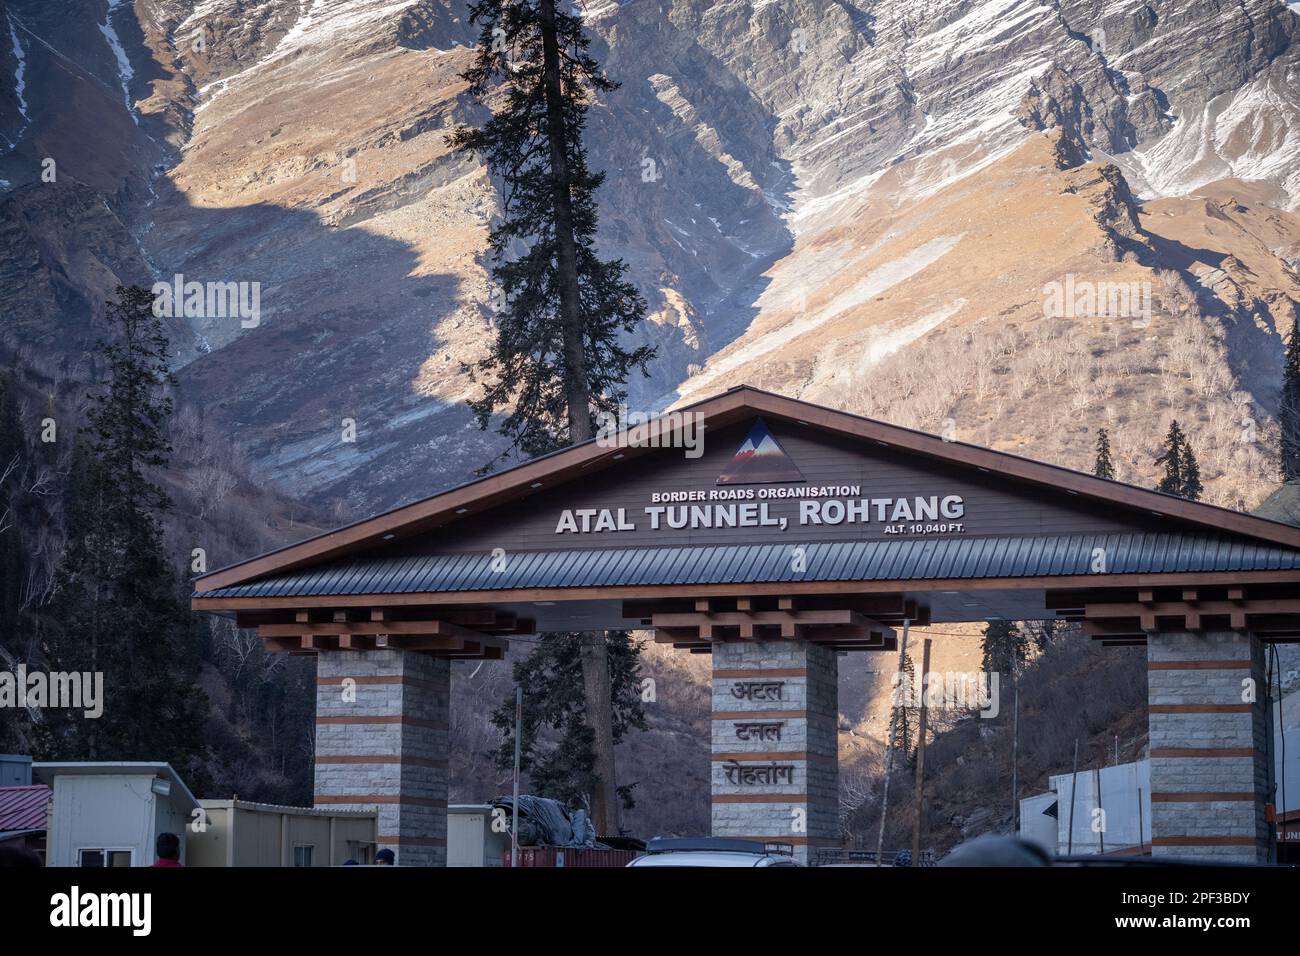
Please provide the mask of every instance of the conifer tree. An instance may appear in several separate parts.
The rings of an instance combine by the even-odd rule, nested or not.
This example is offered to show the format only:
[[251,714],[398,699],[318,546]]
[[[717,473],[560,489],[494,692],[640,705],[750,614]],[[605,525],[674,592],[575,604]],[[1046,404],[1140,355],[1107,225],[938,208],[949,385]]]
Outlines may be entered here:
[[645,374],[654,350],[647,346],[627,348],[623,341],[645,318],[645,301],[626,277],[622,260],[601,260],[596,251],[597,214],[595,194],[605,175],[590,169],[583,138],[590,93],[616,89],[588,52],[589,41],[579,18],[557,9],[554,0],[480,0],[470,6],[470,20],[481,29],[475,60],[464,75],[472,94],[494,110],[482,128],[459,127],[448,140],[453,147],[481,155],[502,187],[502,218],[489,234],[496,291],[496,333],[490,352],[476,367],[486,379],[482,396],[471,404],[482,429],[498,409],[508,410],[498,429],[526,457],[592,438],[594,413],[618,408],[628,375],[637,368]]
[[1045,619],[1038,621],[1028,621],[1020,622],[1020,629],[1025,632],[1027,638],[1037,652],[1041,653],[1064,631],[1065,622],[1059,619]]
[[1112,481],[1115,477],[1114,467],[1111,453],[1108,433],[1105,428],[1098,429],[1096,444],[1096,457],[1094,467],[1094,476]]
[[108,376],[103,388],[92,396],[87,426],[78,437],[64,494],[67,542],[58,567],[46,616],[52,669],[103,673],[103,715],[94,720],[77,711],[52,711],[50,749],[53,756],[87,759],[144,759],[169,761],[195,786],[201,786],[205,699],[195,686],[199,656],[191,615],[183,601],[176,574],[165,554],[158,517],[170,504],[151,472],[167,464],[170,448],[163,428],[172,406],[164,391],[173,380],[167,365],[167,342],[147,289],[119,287],[107,311],[114,339],[96,348]]
[[[542,635],[535,650],[513,666],[514,682],[523,689],[521,764],[537,793],[560,801],[571,807],[590,807],[597,785],[591,726],[585,718],[586,701],[583,688],[581,632],[561,632]],[[611,682],[612,730],[615,744],[631,729],[646,729],[640,693],[639,650],[626,631],[610,632],[608,645]],[[504,736],[495,758],[502,771],[513,768],[515,703],[513,694],[494,711],[491,720]],[[631,784],[617,789],[623,808],[634,807]]]
[[1203,491],[1197,460],[1183,431],[1177,420],[1172,420],[1162,453],[1156,460],[1157,466],[1164,465],[1164,472],[1156,490],[1194,500],[1198,500]]
[[1155,490],[1168,494],[1181,495],[1183,488],[1184,435],[1176,419],[1171,422],[1162,453],[1156,460],[1156,465],[1164,465],[1164,473]]
[[[489,234],[497,329],[488,354],[472,372],[483,379],[484,393],[470,404],[482,430],[498,410],[506,412],[497,429],[510,440],[505,454],[537,455],[593,438],[595,413],[616,410],[625,395],[625,381],[634,369],[647,375],[653,348],[623,344],[645,319],[645,300],[625,276],[627,267],[620,259],[602,260],[596,250],[597,216],[595,193],[605,176],[589,167],[583,137],[590,95],[616,89],[588,52],[589,43],[580,18],[558,9],[554,0],[478,0],[470,6],[470,21],[481,29],[475,59],[464,75],[471,93],[493,112],[482,128],[459,127],[448,140],[454,148],[482,156],[501,187],[502,217]],[[600,632],[587,632],[581,641],[580,658],[597,785],[592,819],[599,832],[618,832],[609,640]]]
[[1028,658],[1029,642],[1027,635],[1015,622],[1004,620],[992,620],[987,623],[982,644],[983,658],[982,666],[986,673],[999,673],[1008,675],[1019,669]]
[[1300,312],[1293,319],[1291,331],[1288,337],[1284,363],[1283,379],[1279,411],[1281,476],[1283,481],[1294,481],[1300,479]]
[[894,754],[899,755],[904,766],[913,764],[919,729],[919,708],[913,703],[924,689],[916,685],[915,666],[910,653],[904,656],[900,685],[896,690],[900,698],[897,706],[892,707],[887,741],[891,748],[891,763]]
[[1183,485],[1182,496],[1190,500],[1199,500],[1203,491],[1199,470],[1199,466],[1189,442],[1184,441],[1182,470],[1183,476]]

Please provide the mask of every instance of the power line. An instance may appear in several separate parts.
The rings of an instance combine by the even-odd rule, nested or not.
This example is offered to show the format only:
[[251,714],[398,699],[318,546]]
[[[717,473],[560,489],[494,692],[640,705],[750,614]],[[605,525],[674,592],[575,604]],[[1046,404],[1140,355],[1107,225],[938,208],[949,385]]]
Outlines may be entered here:
[[115,102],[121,90],[115,90],[94,74],[87,70],[75,61],[54,47],[43,38],[24,24],[22,20],[10,11],[9,16],[17,23],[19,27],[52,53],[75,68],[81,73],[109,92]]

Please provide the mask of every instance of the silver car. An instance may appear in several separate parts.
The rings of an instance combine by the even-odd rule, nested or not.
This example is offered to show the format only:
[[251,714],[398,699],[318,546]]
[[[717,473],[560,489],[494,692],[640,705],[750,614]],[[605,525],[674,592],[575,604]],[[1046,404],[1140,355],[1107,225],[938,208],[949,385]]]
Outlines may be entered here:
[[678,839],[653,839],[648,842],[646,854],[635,859],[627,865],[631,867],[798,867],[793,858],[793,848],[790,844],[718,838],[682,838]]

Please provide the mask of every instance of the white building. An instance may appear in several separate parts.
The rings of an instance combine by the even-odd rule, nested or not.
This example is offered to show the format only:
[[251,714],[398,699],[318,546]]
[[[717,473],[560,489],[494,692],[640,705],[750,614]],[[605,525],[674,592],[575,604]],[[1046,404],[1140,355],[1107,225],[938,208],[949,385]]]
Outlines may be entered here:
[[447,838],[448,842],[447,867],[498,867],[503,865],[503,855],[510,850],[510,836],[508,831],[494,830],[492,823],[492,808],[485,804],[461,804],[449,806]]
[[[1079,771],[1072,842],[1070,838],[1071,773],[1050,776],[1049,791],[1020,800],[1019,836],[1055,853],[1080,855],[1119,852],[1148,852],[1151,832],[1150,767],[1148,759],[1139,762]],[[1284,845],[1279,851],[1279,862],[1300,862],[1300,852],[1290,854],[1291,847],[1300,850],[1300,691],[1290,691],[1272,706],[1273,721],[1272,764],[1275,769],[1278,841]],[[1105,812],[1099,817],[1096,812],[1098,806]],[[1099,829],[1098,820],[1104,820],[1104,829]]]
[[293,807],[234,800],[201,800],[205,819],[188,836],[188,865],[192,867],[318,867],[341,866],[350,860],[360,865],[372,864],[376,846],[376,812],[368,811]]
[[1151,832],[1150,761],[1142,760],[1137,762],[1078,771],[1076,786],[1074,775],[1069,773],[1049,777],[1049,791],[1020,800],[1019,835],[1055,854],[1087,855],[1120,853],[1148,854]]
[[32,767],[33,777],[54,789],[47,837],[47,866],[80,867],[147,867],[155,863],[155,840],[161,832],[175,833],[181,842],[180,861],[185,863],[188,826],[200,804],[169,764],[162,762],[104,762],[35,762]]

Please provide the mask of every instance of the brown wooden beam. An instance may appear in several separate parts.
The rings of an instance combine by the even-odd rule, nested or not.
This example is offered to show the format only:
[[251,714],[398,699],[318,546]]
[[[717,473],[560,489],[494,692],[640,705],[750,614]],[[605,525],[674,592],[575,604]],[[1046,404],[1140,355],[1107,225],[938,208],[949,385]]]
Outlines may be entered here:
[[346,634],[339,635],[339,650],[371,650],[376,648],[376,636],[369,636]]
[[1300,599],[1261,599],[1242,602],[1220,601],[1202,601],[1191,603],[1184,601],[1170,601],[1143,603],[1089,603],[1085,605],[1085,616],[1090,619],[1139,616],[1143,614],[1152,614],[1156,616],[1178,616],[1193,612],[1203,616],[1228,616],[1234,614],[1300,614]]

